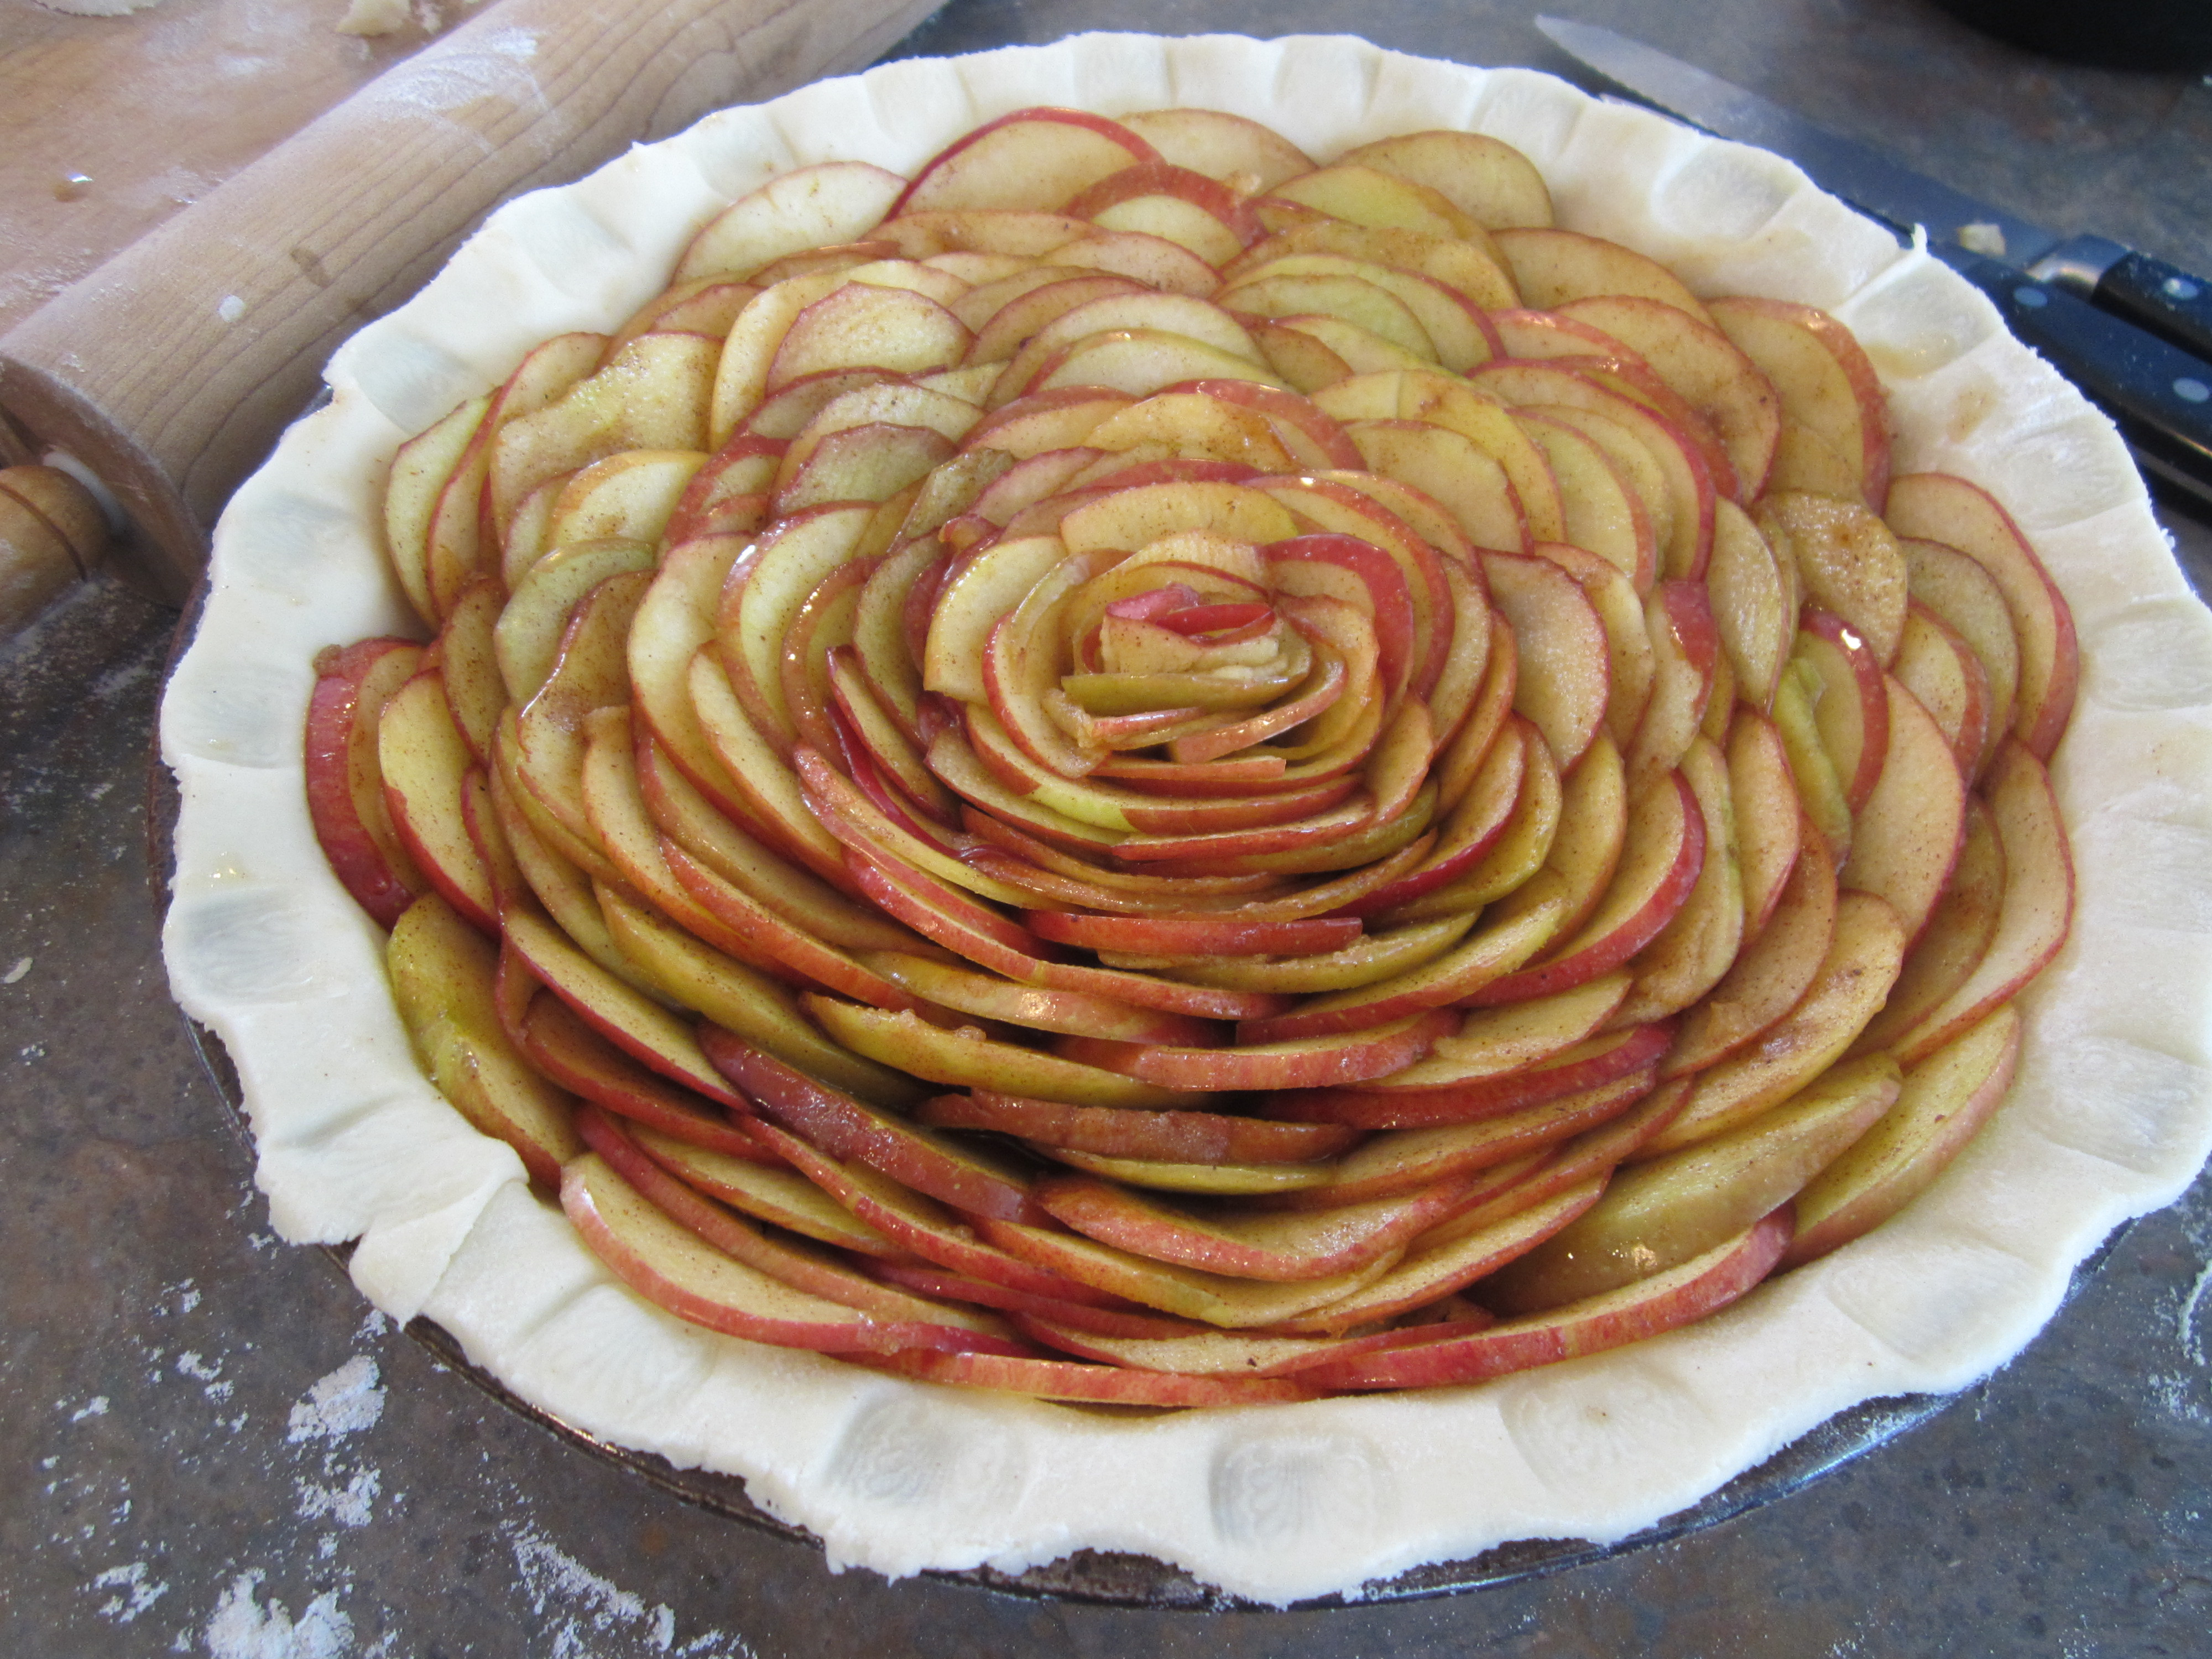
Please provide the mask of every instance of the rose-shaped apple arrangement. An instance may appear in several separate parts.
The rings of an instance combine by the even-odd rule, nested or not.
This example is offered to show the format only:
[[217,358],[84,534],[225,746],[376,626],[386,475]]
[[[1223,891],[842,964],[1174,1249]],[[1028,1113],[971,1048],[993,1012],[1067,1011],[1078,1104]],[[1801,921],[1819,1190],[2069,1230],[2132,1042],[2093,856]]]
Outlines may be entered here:
[[2073,882],[2044,763],[2065,728],[2075,668],[2066,608],[2002,506],[1948,476],[1889,477],[1881,386],[1847,331],[1817,310],[1758,298],[1705,299],[1631,249],[1556,228],[1536,169],[1494,139],[1433,131],[1369,144],[1324,167],[1249,120],[1188,109],[1122,119],[1040,108],[979,128],[907,180],[860,162],[802,167],[738,202],[698,233],[667,290],[616,336],[562,335],[400,450],[386,495],[393,565],[434,640],[375,639],[325,653],[308,722],[309,805],[333,869],[391,934],[394,993],[433,1079],[471,1123],[511,1143],[611,1269],[645,1297],[716,1329],[937,1379],[1075,1400],[1200,1406],[1474,1380],[1668,1329],[1879,1224],[1930,1182],[2002,1098],[2019,1040],[2011,998],[2064,939]]

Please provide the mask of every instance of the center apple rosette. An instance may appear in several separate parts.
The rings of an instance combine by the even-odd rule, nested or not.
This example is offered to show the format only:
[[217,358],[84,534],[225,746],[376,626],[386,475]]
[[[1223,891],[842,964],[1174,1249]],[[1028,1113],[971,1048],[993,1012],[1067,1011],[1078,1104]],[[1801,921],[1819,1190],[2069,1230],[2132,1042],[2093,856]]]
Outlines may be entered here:
[[1696,296],[1660,264],[1554,226],[1536,170],[1498,141],[1441,131],[1370,143],[1325,167],[1240,118],[1179,109],[1123,120],[1031,109],[978,129],[907,179],[851,161],[787,173],[705,226],[664,294],[616,336],[562,335],[399,452],[386,502],[393,564],[435,641],[374,640],[326,655],[310,722],[310,805],[333,868],[386,926],[398,1004],[435,1082],[473,1123],[514,1145],[612,1270],[652,1300],[714,1328],[936,1378],[1073,1399],[1191,1406],[1478,1379],[1668,1329],[1875,1225],[1928,1182],[2002,1098],[2019,1039],[2010,998],[2065,937],[2071,872],[2045,771],[2073,697],[2073,642],[2063,602],[2001,506],[1942,474],[1890,479],[1881,386],[1846,331],[1806,306]]

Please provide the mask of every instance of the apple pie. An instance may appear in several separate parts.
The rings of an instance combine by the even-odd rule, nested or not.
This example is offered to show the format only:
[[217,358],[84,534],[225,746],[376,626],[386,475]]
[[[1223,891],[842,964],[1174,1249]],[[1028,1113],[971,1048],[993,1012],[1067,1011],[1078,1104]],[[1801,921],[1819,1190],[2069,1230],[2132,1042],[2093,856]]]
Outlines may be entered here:
[[[511,1389],[592,1434],[744,1476],[756,1499],[886,1572],[1135,1548],[1262,1600],[1322,1594],[1521,1535],[1623,1536],[1861,1399],[1963,1385],[2024,1342],[2104,1231],[2180,1190],[2212,1133],[2201,1052],[2211,965],[2193,933],[2212,647],[2115,434],[1944,270],[1814,191],[1788,165],[1518,71],[1475,71],[1331,42],[1100,37],[960,61],[902,63],[734,112],[496,215],[422,296],[341,351],[332,406],[299,425],[224,520],[208,615],[164,711],[185,805],[167,947],[179,998],[237,1058],[276,1224],[289,1237],[356,1240],[354,1277],[387,1312],[435,1318]],[[1113,1416],[1069,1404],[1206,1409]]]

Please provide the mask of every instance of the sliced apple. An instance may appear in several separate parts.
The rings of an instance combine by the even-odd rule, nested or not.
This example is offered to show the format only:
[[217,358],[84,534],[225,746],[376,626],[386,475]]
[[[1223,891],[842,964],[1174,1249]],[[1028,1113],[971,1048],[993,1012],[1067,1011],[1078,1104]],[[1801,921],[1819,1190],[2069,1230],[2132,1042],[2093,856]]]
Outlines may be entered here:
[[2016,1009],[2006,1003],[1906,1073],[1898,1103],[1799,1195],[1796,1206],[1802,1226],[1784,1266],[1799,1266],[1868,1232],[1901,1210],[1936,1180],[2002,1103],[2017,1061],[2022,1023]]
[[1731,1057],[1695,1074],[1690,1098],[1680,1115],[1643,1152],[1663,1155],[1739,1128],[1818,1079],[1850,1048],[1897,980],[1905,937],[1894,911],[1883,901],[1869,894],[1850,892],[1838,898],[1830,945],[1811,986],[1787,1015]]
[[2048,760],[2068,722],[2079,678],[2079,657],[2071,611],[2029,544],[2005,509],[1978,487],[1947,474],[1920,473],[1894,481],[1884,513],[1897,535],[1942,543],[1974,559],[1994,579],[2004,596],[2020,649],[2020,674],[2011,731],[2039,760]]
[[306,794],[319,845],[342,885],[379,925],[389,928],[429,884],[402,843],[392,821],[379,760],[378,725],[385,704],[417,672],[422,653],[420,645],[399,638],[381,638],[327,649],[316,659],[317,679],[310,697],[305,741]]
[[395,924],[386,955],[395,1000],[411,1040],[441,1092],[478,1130],[514,1147],[533,1180],[548,1188],[559,1185],[562,1166],[582,1149],[573,1121],[573,1098],[534,1071],[505,1033],[494,997],[498,952],[461,915],[434,895],[414,902]]
[[1901,1079],[1893,1060],[1881,1056],[1844,1065],[1733,1133],[1640,1164],[1615,1176],[1604,1198],[1568,1228],[1497,1275],[1484,1287],[1485,1302],[1504,1312],[1530,1313],[1602,1294],[1695,1258],[1741,1231],[1746,1212],[1762,1216],[1788,1201],[1887,1111],[1899,1097]]
[[1158,160],[1158,151],[1130,129],[1107,118],[1076,110],[1039,107],[1015,111],[973,130],[926,163],[890,210],[891,215],[974,209],[1059,209],[1090,185],[1133,163]]
[[1339,1363],[1325,1362],[1301,1372],[1302,1379],[1316,1387],[1346,1390],[1431,1387],[1474,1382],[1617,1347],[1699,1320],[1745,1294],[1772,1271],[1790,1239],[1791,1220],[1787,1208],[1774,1212],[1737,1237],[1674,1267],[1614,1291],[1468,1334],[1439,1325],[1430,1340]]
[[1888,709],[1888,751],[1877,783],[1856,817],[1850,854],[1838,872],[1842,886],[1880,895],[1895,909],[1909,944],[1918,938],[1951,879],[1964,830],[1966,786],[1945,733],[1910,691],[1894,676],[1885,676]]

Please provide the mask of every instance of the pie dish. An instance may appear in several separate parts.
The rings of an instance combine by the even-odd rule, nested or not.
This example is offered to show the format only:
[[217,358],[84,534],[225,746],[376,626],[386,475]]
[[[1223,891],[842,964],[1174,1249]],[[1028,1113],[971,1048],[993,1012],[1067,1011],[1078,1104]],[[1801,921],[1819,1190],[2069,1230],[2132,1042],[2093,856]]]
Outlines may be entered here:
[[[419,298],[343,347],[328,370],[333,402],[293,429],[219,526],[207,609],[165,703],[162,744],[184,799],[167,948],[177,999],[226,1043],[242,1081],[274,1224],[295,1242],[355,1241],[353,1277],[386,1314],[432,1318],[519,1397],[597,1437],[744,1478],[755,1502],[822,1536],[832,1562],[897,1573],[986,1564],[1012,1571],[1087,1547],[1157,1556],[1239,1595],[1274,1603],[1340,1591],[1517,1537],[1621,1538],[1684,1506],[1845,1407],[1887,1395],[1957,1389],[2014,1353],[2056,1307],[2071,1271],[2114,1224],[2178,1196],[2212,1144],[2203,783],[2212,770],[2212,622],[2187,592],[2118,437],[1962,283],[1810,186],[1790,165],[1517,70],[1481,71],[1389,54],[1354,40],[1097,36],[964,59],[903,62],[710,119],[572,185],[502,208]],[[1853,329],[1887,383],[1899,470],[1946,470],[1984,486],[2012,509],[2068,595],[2083,645],[2082,698],[2053,769],[2080,871],[2074,939],[2027,999],[2028,1036],[2009,1103],[1936,1189],[1877,1233],[1760,1290],[1717,1318],[1631,1347],[1468,1389],[1135,1419],[915,1384],[686,1327],[629,1296],[530,1188],[512,1152],[470,1131],[422,1079],[386,988],[380,935],[332,878],[307,821],[297,742],[319,648],[409,625],[377,542],[382,471],[398,445],[563,329],[611,329],[655,292],[693,229],[722,204],[799,162],[852,158],[906,172],[980,120],[1038,103],[1121,112],[1190,104],[1251,116],[1320,158],[1388,134],[1461,125],[1514,143],[1545,171],[1562,223],[1638,247],[1702,290],[1755,293],[1824,307]]]

